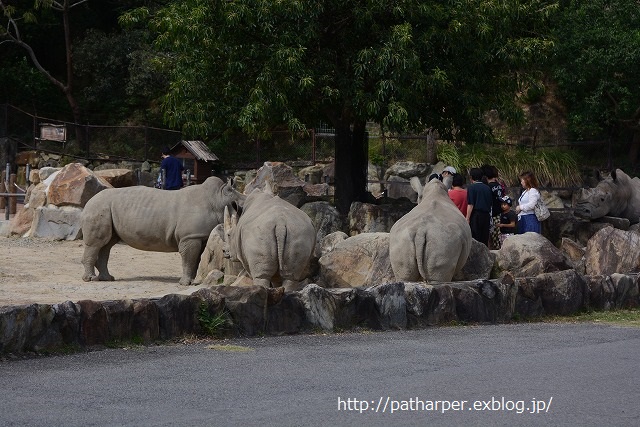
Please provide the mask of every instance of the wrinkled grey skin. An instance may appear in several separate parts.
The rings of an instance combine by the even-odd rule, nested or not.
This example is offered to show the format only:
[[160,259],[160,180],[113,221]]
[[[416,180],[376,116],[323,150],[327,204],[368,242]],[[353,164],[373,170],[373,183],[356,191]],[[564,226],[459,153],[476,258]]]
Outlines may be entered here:
[[256,189],[247,196],[239,219],[225,212],[225,255],[232,260],[239,260],[255,285],[266,287],[282,284],[286,291],[296,290],[300,282],[306,278],[309,264],[315,245],[316,231],[308,215],[293,205],[270,193]]
[[397,280],[406,281],[447,282],[452,280],[453,276],[463,268],[471,251],[472,241],[470,228],[465,218],[449,197],[444,184],[436,179],[432,179],[420,193],[420,203],[395,223],[390,230],[389,243],[389,255],[392,269]]
[[[134,248],[147,251],[168,252],[180,252],[183,272],[179,282],[182,286],[191,284],[196,274],[199,261],[210,233],[215,226],[223,222],[225,206],[242,205],[245,197],[234,189],[231,181],[225,183],[217,177],[210,177],[201,184],[187,187],[174,191],[162,190],[141,186],[102,190],[89,200],[82,213],[82,233],[85,247],[82,262],[85,271],[83,277],[84,281],[109,281],[114,280],[107,267],[111,248],[120,240]],[[95,274],[94,266],[99,272]]]
[[607,216],[626,218],[633,224],[640,222],[640,179],[637,177],[631,178],[620,169],[616,169],[611,174],[611,176],[604,179],[594,188],[588,189],[582,189],[577,193],[574,211],[574,215],[578,217],[591,220]]

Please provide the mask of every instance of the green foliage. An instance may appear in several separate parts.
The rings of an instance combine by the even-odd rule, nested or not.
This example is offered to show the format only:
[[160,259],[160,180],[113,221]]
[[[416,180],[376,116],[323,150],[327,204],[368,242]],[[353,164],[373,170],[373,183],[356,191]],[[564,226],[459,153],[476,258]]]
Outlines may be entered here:
[[554,9],[554,3],[543,1],[505,1],[469,0],[445,3],[434,1],[390,3],[382,0],[352,1],[219,1],[188,0],[170,4],[154,15],[147,9],[138,9],[123,16],[121,22],[138,23],[148,19],[156,35],[156,47],[171,54],[164,58],[169,66],[171,86],[163,105],[166,121],[193,135],[213,135],[235,127],[255,136],[276,125],[285,125],[291,130],[301,130],[323,120],[333,123],[374,120],[392,131],[422,129],[427,125],[438,129],[441,135],[466,135],[468,140],[482,140],[487,130],[480,117],[486,108],[500,108],[505,117],[518,118],[515,95],[521,86],[533,78],[530,73],[552,43],[544,36],[547,17]]
[[579,185],[581,181],[580,171],[575,153],[567,150],[554,148],[546,148],[533,151],[527,148],[498,145],[468,144],[457,148],[451,144],[438,144],[438,159],[446,164],[454,166],[460,173],[467,173],[470,168],[477,167],[487,164],[495,165],[500,173],[500,177],[510,186],[519,186],[519,174],[529,170],[534,172],[542,186],[566,187]]
[[554,34],[558,42],[554,53],[553,74],[570,109],[569,127],[575,137],[583,139],[621,134],[627,131],[637,131],[637,123],[640,116],[640,31],[640,3],[635,0],[595,0],[587,1],[561,1],[562,6],[554,22]]
[[226,333],[231,324],[229,313],[225,309],[213,315],[210,313],[208,304],[206,302],[202,302],[199,307],[197,318],[204,332],[208,335],[214,337],[219,337]]

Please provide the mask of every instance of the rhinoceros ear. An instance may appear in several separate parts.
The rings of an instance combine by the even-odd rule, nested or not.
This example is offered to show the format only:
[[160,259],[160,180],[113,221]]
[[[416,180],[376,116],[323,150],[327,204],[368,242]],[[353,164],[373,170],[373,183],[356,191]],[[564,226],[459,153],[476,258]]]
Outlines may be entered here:
[[616,179],[617,181],[617,169],[615,168],[614,167],[611,173],[611,177],[615,183]]

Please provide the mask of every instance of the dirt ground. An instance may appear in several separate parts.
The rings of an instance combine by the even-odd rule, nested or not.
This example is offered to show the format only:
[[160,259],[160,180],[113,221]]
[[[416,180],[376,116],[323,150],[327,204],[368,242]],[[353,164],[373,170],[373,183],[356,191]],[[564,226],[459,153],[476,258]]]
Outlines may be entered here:
[[110,273],[116,278],[113,282],[86,282],[82,281],[83,269],[81,261],[84,248],[82,241],[56,241],[26,238],[0,237],[0,307],[37,303],[52,304],[68,301],[76,302],[84,299],[99,300],[130,299],[160,297],[171,293],[191,294],[202,286],[182,286],[178,284],[181,273],[181,261],[178,253],[165,253],[140,251],[123,244],[118,244],[112,249],[109,264]]

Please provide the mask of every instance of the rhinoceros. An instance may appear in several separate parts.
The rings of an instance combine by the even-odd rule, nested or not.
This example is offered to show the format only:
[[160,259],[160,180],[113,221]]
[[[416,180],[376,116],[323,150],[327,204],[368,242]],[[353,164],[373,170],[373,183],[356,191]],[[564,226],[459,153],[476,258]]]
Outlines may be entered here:
[[[120,240],[134,248],[147,251],[168,252],[179,252],[182,260],[182,275],[178,283],[189,286],[195,277],[200,257],[210,234],[214,227],[223,222],[225,206],[242,205],[245,197],[234,189],[231,181],[226,183],[216,177],[209,177],[202,184],[190,186],[176,191],[161,190],[142,186],[108,189],[99,192],[88,201],[82,213],[82,230],[85,249],[82,260],[85,271],[83,277],[83,281],[109,281],[114,280],[107,267],[111,248]],[[95,266],[99,274],[95,275]]]
[[444,282],[451,281],[454,275],[462,269],[471,251],[472,240],[470,228],[465,218],[448,196],[445,185],[436,178],[425,184],[420,196],[421,202],[400,219],[391,227],[389,239],[389,255],[392,269],[397,280],[408,281]]
[[612,172],[610,176],[601,181],[595,188],[587,189],[581,189],[577,194],[575,202],[574,214],[580,218],[589,219],[595,219],[607,216],[626,218],[633,224],[640,222],[640,179],[637,177],[631,178],[619,168]]
[[267,287],[281,284],[286,291],[296,290],[300,282],[305,279],[311,257],[314,251],[316,231],[308,215],[293,205],[270,192],[255,189],[246,198],[239,218],[225,210],[225,255],[233,261],[239,260],[255,285]]

